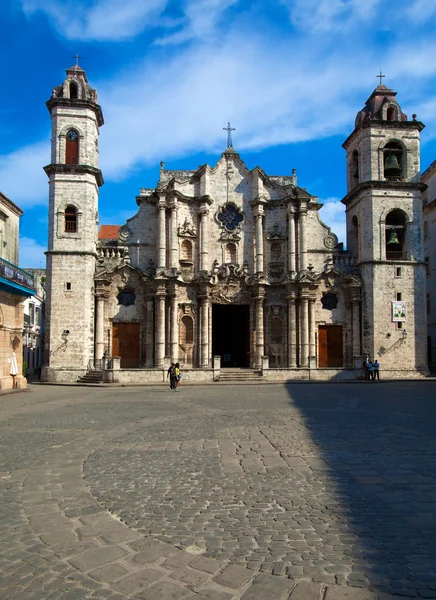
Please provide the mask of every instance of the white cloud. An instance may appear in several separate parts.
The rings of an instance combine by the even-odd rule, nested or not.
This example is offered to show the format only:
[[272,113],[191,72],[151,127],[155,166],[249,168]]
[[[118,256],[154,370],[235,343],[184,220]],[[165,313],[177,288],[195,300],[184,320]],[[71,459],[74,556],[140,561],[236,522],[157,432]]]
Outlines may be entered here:
[[230,7],[238,3],[240,0],[187,0],[184,4],[183,10],[186,17],[182,30],[176,32],[162,37],[155,41],[156,45],[180,44],[194,38],[199,39],[209,39],[216,34],[216,26],[222,14]]
[[339,242],[343,242],[346,247],[346,220],[345,207],[338,198],[331,198],[321,199],[320,197],[319,201],[324,204],[319,213],[322,221],[331,228],[332,232],[337,235]]
[[22,268],[46,268],[46,257],[44,253],[47,249],[33,239],[26,237],[21,237],[19,244],[19,263]]
[[168,0],[46,0],[22,0],[23,10],[28,15],[38,12],[45,13],[58,31],[68,39],[89,40],[121,40],[133,37],[140,33],[149,27],[157,24],[159,16],[166,6]]
[[326,32],[332,30],[342,30],[354,26],[359,26],[362,21],[369,21],[372,17],[376,8],[383,0],[280,0],[284,5],[288,7],[291,21],[295,26],[307,32]]
[[50,140],[45,140],[31,145],[25,146],[14,151],[7,155],[0,155],[0,180],[1,190],[15,203],[22,208],[43,204],[47,204],[48,192],[47,177],[42,167],[50,162]]
[[430,18],[436,16],[436,3],[432,0],[413,0],[408,8],[407,12],[409,17],[415,22],[419,23],[423,23],[427,22]]

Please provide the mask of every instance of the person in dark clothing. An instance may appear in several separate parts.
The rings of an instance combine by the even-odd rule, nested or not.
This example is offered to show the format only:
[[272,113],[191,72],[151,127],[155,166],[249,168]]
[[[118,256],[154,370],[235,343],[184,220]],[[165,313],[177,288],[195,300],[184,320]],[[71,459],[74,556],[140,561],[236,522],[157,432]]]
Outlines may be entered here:
[[373,364],[373,380],[380,380],[380,373],[379,375],[380,365],[376,358]]
[[167,372],[167,379],[169,376],[170,382],[170,390],[176,390],[177,383],[176,372],[175,364],[173,363],[172,363],[169,368]]

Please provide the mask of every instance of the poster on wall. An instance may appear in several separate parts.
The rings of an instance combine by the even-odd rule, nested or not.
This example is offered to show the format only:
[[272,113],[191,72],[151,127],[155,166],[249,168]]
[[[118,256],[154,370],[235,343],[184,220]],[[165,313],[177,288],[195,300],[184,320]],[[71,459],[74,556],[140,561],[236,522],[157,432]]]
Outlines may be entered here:
[[392,302],[392,321],[395,322],[404,322],[406,319],[406,302],[402,301],[394,301],[396,302]]

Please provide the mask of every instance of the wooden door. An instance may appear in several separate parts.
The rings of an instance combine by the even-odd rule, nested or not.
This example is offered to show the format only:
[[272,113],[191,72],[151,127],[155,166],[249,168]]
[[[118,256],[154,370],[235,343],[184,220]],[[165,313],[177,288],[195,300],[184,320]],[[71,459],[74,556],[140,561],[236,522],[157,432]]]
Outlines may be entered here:
[[343,343],[342,326],[324,325],[319,327],[318,334],[319,347],[318,360],[318,366],[321,368],[326,368],[343,367]]
[[112,346],[112,356],[121,356],[121,368],[138,368],[140,365],[140,328],[139,323],[113,323]]

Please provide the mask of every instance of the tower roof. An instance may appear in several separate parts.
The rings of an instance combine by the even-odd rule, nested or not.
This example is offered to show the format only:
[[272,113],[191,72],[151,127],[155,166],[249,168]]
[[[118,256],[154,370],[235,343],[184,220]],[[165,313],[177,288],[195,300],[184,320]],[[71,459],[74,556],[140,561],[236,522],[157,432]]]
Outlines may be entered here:
[[[396,99],[397,92],[389,88],[383,84],[379,84],[374,90],[366,102],[364,108],[357,113],[355,124],[356,129],[368,120],[374,120],[383,121],[387,120],[398,121],[408,121],[407,115],[402,112],[401,108]],[[394,110],[391,116],[387,116],[386,110],[390,105]]]

